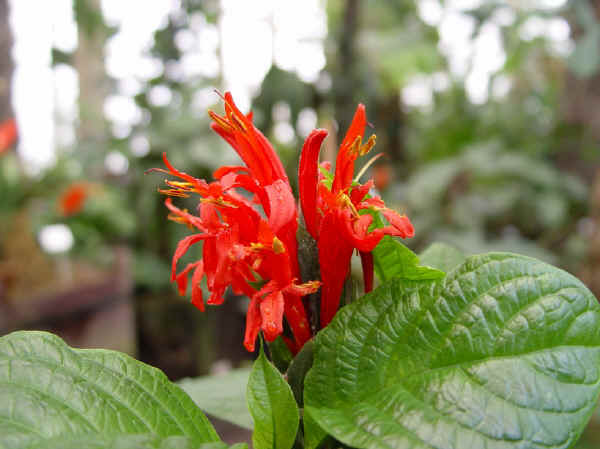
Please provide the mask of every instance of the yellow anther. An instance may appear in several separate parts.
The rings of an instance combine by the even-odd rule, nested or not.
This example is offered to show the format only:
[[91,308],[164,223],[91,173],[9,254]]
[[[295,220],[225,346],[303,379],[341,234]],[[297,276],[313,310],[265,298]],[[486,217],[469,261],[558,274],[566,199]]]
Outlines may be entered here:
[[342,205],[343,205],[350,208],[352,212],[355,217],[359,217],[359,215],[358,211],[347,194],[343,193],[340,193],[338,197],[338,201],[340,201]]
[[213,111],[209,109],[208,113],[212,120],[214,120],[219,126],[228,131],[231,131],[233,127],[231,125],[225,118],[217,114]]
[[192,183],[188,182],[178,181],[173,181],[167,180],[165,181],[168,185],[181,188],[188,188],[192,186]]
[[232,114],[232,118],[236,125],[244,131],[247,131],[247,127],[246,126],[243,122],[236,114]]
[[285,247],[282,241],[276,237],[274,237],[272,245],[273,250],[275,254],[280,254],[285,252]]
[[202,203],[210,203],[221,206],[234,208],[238,208],[239,207],[225,200],[224,201],[222,197],[217,198],[209,197],[207,198],[201,198],[200,201]]
[[251,242],[250,245],[251,250],[261,250],[265,248],[265,245],[261,243],[255,242]]
[[165,195],[177,197],[188,198],[189,196],[188,194],[183,191],[176,189],[158,189],[158,192]]
[[350,154],[360,154],[361,144],[362,140],[362,136],[358,135],[354,140],[351,145],[349,151]]
[[365,154],[369,153],[374,146],[376,142],[376,135],[372,134],[366,143],[360,147],[359,154],[361,156],[365,155]]

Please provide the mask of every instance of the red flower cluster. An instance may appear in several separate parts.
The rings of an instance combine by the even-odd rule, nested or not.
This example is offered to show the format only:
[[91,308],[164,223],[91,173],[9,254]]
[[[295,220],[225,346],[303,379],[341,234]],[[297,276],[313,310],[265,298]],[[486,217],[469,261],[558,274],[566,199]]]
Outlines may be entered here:
[[[300,199],[307,230],[317,242],[319,251],[319,260],[322,282],[320,323],[323,328],[329,323],[337,311],[345,279],[348,275],[350,260],[354,249],[359,251],[363,268],[365,291],[370,291],[373,286],[373,250],[385,235],[390,235],[405,238],[414,236],[414,229],[409,219],[386,207],[380,197],[368,196],[373,184],[372,179],[363,185],[353,179],[355,162],[358,156],[366,155],[376,143],[374,133],[363,145],[362,141],[367,123],[364,105],[359,104],[350,127],[340,146],[336,161],[335,173],[328,186],[328,177],[324,175],[331,166],[327,161],[319,166],[318,160],[321,144],[328,132],[323,129],[314,130],[308,137],[303,146],[299,169]],[[374,219],[372,213],[381,212],[389,224],[382,228],[371,229]]]
[[[318,290],[319,282],[299,283],[296,233],[298,224],[295,200],[285,171],[272,146],[260,131],[254,127],[251,115],[245,116],[237,108],[228,92],[225,96],[225,115],[221,116],[211,111],[212,128],[234,148],[246,165],[221,167],[214,174],[215,182],[208,183],[175,169],[163,154],[166,170],[162,170],[182,181],[166,181],[169,188],[161,192],[174,196],[186,197],[193,193],[201,196],[197,216],[176,208],[168,198],[166,204],[172,214],[170,218],[201,231],[182,240],[177,247],[173,260],[172,280],[177,282],[181,294],[185,294],[188,274],[192,269],[192,301],[200,310],[204,308],[200,282],[204,276],[211,294],[207,304],[222,304],[226,287],[231,286],[235,293],[247,295],[251,300],[248,311],[244,344],[249,351],[253,351],[258,331],[262,330],[267,340],[271,341],[283,333],[283,316],[287,321],[295,338],[285,340],[293,353],[297,352],[312,335],[307,315],[300,297]],[[177,262],[192,245],[203,240],[203,259],[188,265],[181,273],[176,273]],[[240,194],[237,189],[243,189],[253,195],[252,200]],[[265,219],[255,206],[261,206]]]
[[[323,284],[321,299],[321,326],[327,325],[336,312],[353,249],[359,250],[363,263],[366,291],[371,290],[373,281],[373,265],[371,252],[384,235],[411,237],[414,229],[407,218],[387,209],[381,199],[367,195],[373,182],[362,185],[352,181],[354,162],[359,155],[366,154],[376,142],[373,135],[363,146],[362,139],[366,123],[364,106],[359,105],[351,127],[341,145],[333,178],[320,174],[318,159],[320,146],[327,133],[323,130],[314,130],[304,145],[300,162],[299,180],[301,203],[307,229],[318,243],[321,280],[300,284],[296,234],[298,223],[298,213],[287,175],[271,144],[252,122],[252,115],[243,115],[234,103],[230,93],[225,93],[225,114],[221,116],[211,111],[212,128],[234,148],[246,166],[222,166],[214,174],[215,181],[210,183],[193,177],[174,168],[163,153],[166,169],[154,169],[176,177],[178,181],[166,180],[168,188],[160,191],[170,196],[185,197],[195,194],[200,196],[197,215],[178,208],[167,198],[166,205],[171,212],[169,218],[200,232],[184,238],[178,245],[172,262],[172,281],[176,282],[182,295],[186,293],[189,274],[192,270],[192,302],[201,310],[205,309],[200,281],[205,277],[210,295],[206,303],[221,305],[226,288],[230,285],[234,292],[251,298],[247,316],[244,346],[253,352],[257,335],[261,329],[268,342],[283,334],[283,317],[288,322],[294,338],[284,338],[292,352],[296,353],[312,336],[307,313],[301,297],[314,292]],[[189,264],[177,274],[177,262],[191,246],[203,240],[203,259]],[[381,212],[390,223],[382,229],[370,229],[373,218],[368,212]],[[240,188],[249,193],[251,197],[241,195]]]

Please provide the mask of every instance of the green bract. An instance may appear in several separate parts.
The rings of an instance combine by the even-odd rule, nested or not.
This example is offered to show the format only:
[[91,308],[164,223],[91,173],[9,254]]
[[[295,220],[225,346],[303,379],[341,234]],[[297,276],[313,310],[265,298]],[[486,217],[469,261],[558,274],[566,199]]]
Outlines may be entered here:
[[84,350],[72,349],[56,336],[42,332],[16,332],[0,338],[0,447],[9,449],[61,447],[104,448],[156,448],[202,448],[201,443],[219,442],[219,438],[205,416],[179,387],[171,383],[162,372],[118,352],[103,350]]
[[563,271],[533,259],[511,254],[495,253],[472,257],[441,280],[412,282],[397,278],[383,285],[368,295],[341,310],[331,324],[315,338],[315,362],[305,381],[305,410],[323,429],[347,445],[358,448],[447,449],[527,449],[568,448],[576,441],[593,410],[598,396],[600,376],[600,309],[595,298],[577,279]]

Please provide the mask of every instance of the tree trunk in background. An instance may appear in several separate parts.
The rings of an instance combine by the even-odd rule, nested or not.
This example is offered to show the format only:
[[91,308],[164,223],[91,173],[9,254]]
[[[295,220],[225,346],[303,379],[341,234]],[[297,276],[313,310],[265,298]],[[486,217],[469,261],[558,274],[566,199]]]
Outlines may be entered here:
[[103,21],[100,4],[100,0],[75,0],[75,8],[78,27],[78,47],[74,55],[74,66],[78,73],[79,81],[79,105],[80,123],[78,129],[78,138],[82,141],[102,141],[106,132],[103,108],[105,99],[110,87],[104,65],[104,46],[107,36],[107,31]]
[[[401,107],[400,88],[388,92],[383,96],[378,97],[376,107],[376,116],[375,120],[379,151],[384,151],[389,161],[393,166],[395,170],[405,171],[406,167],[405,165],[406,159],[404,137],[404,112]],[[380,134],[383,139],[380,143]]]
[[588,247],[588,253],[586,262],[580,274],[583,281],[592,291],[600,299],[600,168],[597,168],[596,180],[592,188],[590,205],[591,209],[591,218],[594,224]]
[[[563,103],[564,122],[580,127],[580,131],[575,139],[563,143],[556,161],[561,168],[578,172],[591,184],[590,199],[590,217],[592,225],[589,229],[589,241],[587,247],[587,256],[583,266],[578,275],[599,299],[600,296],[600,156],[584,154],[585,146],[590,145],[597,147],[600,142],[600,72],[588,78],[580,78],[569,72],[566,76]],[[570,23],[572,38],[578,38],[582,32],[581,27],[572,19]],[[600,1],[594,0],[589,3],[596,11],[596,21],[600,20]]]
[[333,81],[333,86],[335,110],[335,116],[338,122],[338,132],[342,137],[349,126],[356,107],[355,95],[360,89],[360,76],[358,72],[356,50],[356,42],[358,34],[359,19],[360,13],[360,4],[359,0],[346,0],[343,22],[338,39],[339,43],[339,54]]
[[11,101],[11,90],[12,76],[14,65],[11,54],[13,43],[12,35],[9,20],[9,15],[8,0],[0,0],[0,123],[14,116]]

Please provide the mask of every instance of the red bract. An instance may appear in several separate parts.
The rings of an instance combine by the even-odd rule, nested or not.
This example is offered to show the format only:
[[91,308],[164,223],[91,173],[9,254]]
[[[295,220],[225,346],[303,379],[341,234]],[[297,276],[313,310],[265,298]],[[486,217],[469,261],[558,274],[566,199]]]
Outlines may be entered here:
[[[160,191],[168,195],[178,197],[201,196],[196,215],[176,207],[169,198],[165,203],[171,212],[170,218],[198,231],[179,242],[173,258],[172,280],[178,284],[180,294],[186,294],[189,273],[192,273],[192,303],[203,311],[204,305],[200,283],[205,277],[210,295],[206,302],[210,304],[222,304],[226,287],[231,287],[234,292],[251,298],[248,311],[244,344],[249,351],[254,351],[256,336],[261,329],[269,342],[283,333],[283,319],[285,315],[294,339],[285,339],[294,354],[312,337],[306,312],[300,297],[318,290],[319,282],[300,284],[297,254],[297,210],[289,182],[282,165],[269,141],[254,127],[251,115],[246,116],[239,111],[230,94],[225,93],[225,116],[209,111],[213,121],[212,128],[234,148],[246,166],[221,167],[214,174],[215,181],[210,183],[193,177],[174,168],[163,153],[166,169],[155,169],[180,179],[166,181],[168,188]],[[190,264],[178,273],[177,262],[190,248],[199,241],[203,241],[203,259]],[[241,188],[255,197],[250,199],[240,194]],[[256,209],[257,205],[262,207],[265,217]]]
[[[339,148],[333,179],[329,179],[320,173],[318,161],[321,143],[327,135],[327,131],[322,129],[314,130],[307,138],[302,150],[299,169],[299,179],[300,201],[307,229],[317,242],[319,251],[319,260],[322,284],[320,317],[321,327],[325,327],[332,319],[338,308],[344,282],[348,274],[352,254],[355,249],[360,253],[364,273],[365,291],[371,291],[373,284],[373,264],[372,251],[385,234],[405,238],[414,236],[414,229],[409,219],[386,207],[383,201],[377,197],[369,197],[368,193],[373,185],[372,179],[362,185],[353,179],[355,162],[358,156],[366,155],[376,143],[374,134],[363,145],[362,141],[367,121],[364,105],[359,104],[350,127]],[[372,215],[380,212],[389,224],[381,228],[370,229],[374,219]],[[320,169],[325,170],[331,165],[323,163]]]

